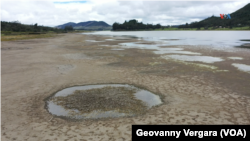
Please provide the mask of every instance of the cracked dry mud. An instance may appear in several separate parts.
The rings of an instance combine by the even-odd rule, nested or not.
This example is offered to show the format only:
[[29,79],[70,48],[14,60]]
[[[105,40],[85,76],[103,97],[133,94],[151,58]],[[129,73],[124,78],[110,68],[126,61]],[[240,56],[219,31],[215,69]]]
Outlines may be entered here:
[[[184,48],[185,51],[192,51],[201,53],[207,56],[222,57],[226,61],[218,62],[211,64],[221,70],[228,70],[228,72],[217,72],[212,69],[196,67],[199,65],[191,65],[170,60],[165,60],[151,50],[136,49],[134,48],[122,50],[111,50],[113,45],[124,42],[132,42],[136,39],[108,41],[107,37],[92,35],[66,34],[55,37],[44,39],[36,39],[21,41],[2,42],[2,48],[11,48],[11,50],[2,50],[2,63],[1,124],[1,140],[25,140],[29,141],[38,140],[45,141],[68,140],[131,140],[131,136],[132,124],[250,124],[250,77],[249,73],[241,72],[231,65],[233,63],[240,63],[250,65],[250,51],[245,49],[240,49],[234,52],[228,52],[217,50],[210,50],[188,46],[174,46]],[[92,120],[77,122],[73,122],[54,117],[46,111],[44,99],[59,90],[76,85],[103,84],[110,84],[113,83],[119,83],[135,85],[146,89],[163,96],[163,104],[148,110],[143,116],[100,120]],[[241,57],[244,60],[237,60],[225,59],[232,56]],[[82,57],[76,59],[79,54],[87,55],[87,60]],[[85,42],[85,40],[89,40],[106,41],[104,42]],[[102,44],[111,45],[103,47],[99,49]],[[66,54],[70,54],[69,58]],[[73,54],[77,54],[75,58]]]

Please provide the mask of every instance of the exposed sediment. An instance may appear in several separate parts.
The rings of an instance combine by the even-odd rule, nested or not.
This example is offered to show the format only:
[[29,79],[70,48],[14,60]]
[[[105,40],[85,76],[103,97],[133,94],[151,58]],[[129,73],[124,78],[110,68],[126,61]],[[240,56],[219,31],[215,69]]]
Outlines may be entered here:
[[124,87],[112,87],[108,87],[91,89],[87,90],[77,90],[72,94],[66,96],[62,96],[52,97],[51,100],[52,101],[58,105],[62,106],[63,107],[67,110],[68,109],[75,109],[81,112],[76,114],[80,114],[87,113],[94,111],[94,110],[109,111],[117,111],[120,113],[131,113],[135,115],[137,115],[145,113],[147,109],[147,107],[146,103],[140,100],[136,99],[134,94],[138,91],[138,90],[134,88]]
[[[215,50],[190,46],[177,45],[173,48],[183,48],[184,51],[188,51],[200,53],[205,56],[219,57],[225,60],[209,64],[198,62],[192,62],[184,63],[173,60],[167,60],[160,57],[161,55],[155,54],[150,50],[131,48],[126,48],[123,50],[112,50],[114,46],[124,42],[132,42],[139,41],[134,39],[118,40],[104,40],[110,37],[92,35],[64,34],[63,36],[44,39],[37,39],[22,41],[2,42],[1,85],[1,140],[45,140],[49,141],[60,140],[131,140],[131,125],[136,124],[246,124],[250,125],[250,74],[246,72],[239,70],[231,64],[235,63],[249,65],[250,59],[250,54],[249,50],[243,48],[230,52],[226,52],[229,50]],[[121,118],[91,121],[72,122],[52,116],[45,108],[45,104],[44,99],[50,96],[59,90],[78,85],[88,85],[90,84],[127,84],[142,87],[154,93],[160,94],[164,96],[164,103],[160,106],[149,109],[145,114],[135,117]],[[227,58],[232,56],[244,58],[241,60],[234,60]],[[93,40],[106,42],[89,42],[84,40]],[[218,70],[228,70],[226,71],[216,72]],[[109,46],[98,46],[100,45],[111,45]],[[212,66],[212,70],[208,65]]]

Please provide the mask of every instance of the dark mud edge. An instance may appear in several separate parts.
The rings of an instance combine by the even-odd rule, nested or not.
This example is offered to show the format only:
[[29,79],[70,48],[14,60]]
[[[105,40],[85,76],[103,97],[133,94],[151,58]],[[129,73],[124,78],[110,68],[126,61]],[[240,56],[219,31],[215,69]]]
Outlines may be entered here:
[[[169,104],[171,102],[164,100],[165,96],[163,94],[159,93],[155,93],[145,88],[145,86],[132,84],[124,83],[95,83],[97,84],[93,84],[77,85],[67,86],[59,90],[57,90],[44,99],[43,100],[45,104],[44,103],[44,108],[47,112],[53,116],[53,118],[58,118],[63,119],[67,121],[73,122],[90,121],[103,121],[113,119],[130,118],[137,117],[139,116],[128,116],[112,118],[105,118],[89,119],[72,119],[64,116],[60,116],[54,115],[48,111],[48,108],[47,101],[51,98],[58,92],[62,90],[67,88],[79,86],[96,85],[101,85],[118,84],[127,85],[131,85],[135,87],[140,88],[140,89],[148,91],[154,94],[159,96],[162,102],[161,104],[154,106],[153,106],[148,110],[153,110],[160,106],[165,104]],[[138,115],[141,116],[143,115]]]

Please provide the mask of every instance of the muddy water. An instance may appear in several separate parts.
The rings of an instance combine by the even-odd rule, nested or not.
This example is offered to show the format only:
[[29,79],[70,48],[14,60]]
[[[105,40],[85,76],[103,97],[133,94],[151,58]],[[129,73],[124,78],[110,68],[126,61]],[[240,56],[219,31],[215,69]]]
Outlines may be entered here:
[[[77,109],[72,108],[72,109],[65,108],[65,107],[59,104],[58,104],[51,99],[59,97],[65,97],[69,96],[78,90],[87,90],[98,89],[103,88],[109,86],[114,88],[115,87],[135,89],[138,90],[134,93],[134,97],[142,102],[146,105],[146,110],[150,109],[153,105],[154,106],[161,104],[162,102],[159,96],[152,93],[146,90],[140,89],[136,87],[130,85],[124,84],[105,84],[101,85],[96,85],[78,86],[67,88],[57,92],[56,94],[47,101],[46,102],[46,107],[49,113],[56,116],[61,117],[68,119],[93,119],[108,118],[127,117],[140,115],[138,113],[134,112],[123,113],[116,109],[114,105],[114,110],[109,110],[97,109],[90,112],[84,113],[83,113]],[[109,97],[107,95],[107,98],[111,98]]]

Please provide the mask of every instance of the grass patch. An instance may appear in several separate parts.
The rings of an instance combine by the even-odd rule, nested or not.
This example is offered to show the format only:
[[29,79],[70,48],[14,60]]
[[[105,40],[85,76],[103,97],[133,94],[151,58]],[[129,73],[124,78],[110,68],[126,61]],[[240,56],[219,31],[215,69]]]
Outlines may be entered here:
[[1,41],[7,41],[22,40],[28,39],[43,38],[54,37],[57,35],[54,33],[49,33],[45,34],[27,34],[11,35],[1,35]]
[[88,31],[71,31],[65,32],[67,31],[59,32],[50,31],[46,32],[10,32],[5,31],[1,32],[1,41],[8,41],[23,40],[30,39],[41,38],[45,38],[54,37],[59,33],[77,33],[90,32]]

